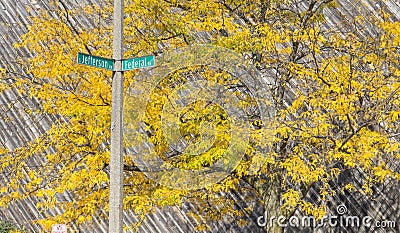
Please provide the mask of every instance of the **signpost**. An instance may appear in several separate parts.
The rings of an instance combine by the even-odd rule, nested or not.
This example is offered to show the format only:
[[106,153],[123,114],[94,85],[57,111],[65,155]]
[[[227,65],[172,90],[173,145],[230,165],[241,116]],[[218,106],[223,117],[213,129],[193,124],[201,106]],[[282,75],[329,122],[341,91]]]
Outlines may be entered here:
[[[124,71],[154,66],[155,62],[154,56],[147,56],[127,59],[123,59],[123,13],[124,5],[123,0],[114,0],[114,17],[113,21],[114,27],[113,32],[114,36],[113,41],[113,59],[109,59],[82,53],[78,53],[77,62],[81,64],[105,69],[113,71],[112,88],[112,102],[111,125],[111,140],[110,163],[110,192],[109,203],[110,207],[109,216],[109,233],[123,233],[123,227],[123,159],[123,109]],[[65,225],[53,225],[52,233],[67,233]]]
[[52,233],[67,233],[67,228],[65,224],[54,224],[56,225],[52,225]]
[[109,208],[109,226],[108,233],[123,233],[123,167],[124,163],[123,156],[123,115],[124,77],[121,65],[123,57],[123,33],[124,19],[123,15],[124,11],[124,0],[114,0],[113,25],[113,58],[116,62],[116,69],[113,73],[112,84],[112,100],[111,127],[110,172]]
[[102,68],[110,70],[114,70],[114,60],[96,56],[91,55],[82,53],[78,53],[78,57],[77,58],[78,64],[82,64],[100,68]]
[[141,68],[150,67],[154,66],[155,62],[155,60],[154,56],[146,56],[144,57],[132,58],[123,60],[122,63],[122,71],[124,71],[136,69]]

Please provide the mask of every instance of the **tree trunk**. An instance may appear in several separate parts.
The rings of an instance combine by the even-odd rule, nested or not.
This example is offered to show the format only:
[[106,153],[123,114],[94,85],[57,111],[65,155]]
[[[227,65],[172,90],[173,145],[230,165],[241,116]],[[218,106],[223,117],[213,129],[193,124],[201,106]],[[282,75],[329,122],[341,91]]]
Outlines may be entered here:
[[281,210],[280,205],[281,185],[281,181],[279,177],[275,177],[271,179],[262,179],[254,181],[254,186],[262,199],[263,204],[264,208],[264,214],[258,217],[257,222],[259,226],[264,228],[266,233],[280,233],[284,232],[284,227],[281,225],[286,223],[286,215],[285,218]]

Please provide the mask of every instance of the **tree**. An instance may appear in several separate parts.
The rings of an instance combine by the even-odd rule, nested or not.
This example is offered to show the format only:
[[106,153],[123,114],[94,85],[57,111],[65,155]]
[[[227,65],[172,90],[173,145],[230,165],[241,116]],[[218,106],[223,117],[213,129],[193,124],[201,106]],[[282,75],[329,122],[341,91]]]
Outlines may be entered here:
[[[145,106],[144,132],[154,146],[155,152],[172,166],[193,170],[210,166],[223,156],[231,138],[227,131],[232,125],[228,113],[219,106],[203,101],[194,102],[180,112],[179,135],[192,146],[192,154],[175,150],[163,133],[161,113],[176,88],[187,83],[189,78],[221,85],[238,98],[245,107],[251,130],[243,159],[224,180],[200,190],[172,189],[149,179],[130,156],[125,157],[125,208],[133,209],[142,219],[157,206],[164,206],[194,199],[205,206],[200,213],[193,214],[194,219],[200,216],[208,220],[223,219],[246,224],[231,199],[220,193],[232,191],[255,193],[268,214],[266,218],[282,215],[289,217],[298,206],[307,214],[320,218],[326,213],[326,197],[334,195],[329,188],[329,183],[345,170],[361,169],[366,176],[361,192],[371,194],[373,184],[390,178],[399,181],[400,174],[389,165],[399,159],[399,63],[400,23],[389,21],[383,9],[379,19],[374,19],[373,35],[364,34],[360,28],[367,24],[364,18],[353,18],[352,24],[340,25],[340,30],[326,28],[324,10],[334,8],[336,2],[328,0],[290,1],[242,1],[220,0],[173,1],[132,0],[127,3],[125,14],[126,58],[152,54],[160,56],[176,48],[202,43],[206,43],[227,48],[246,57],[270,82],[268,90],[272,97],[268,105],[275,110],[273,122],[262,122],[254,98],[240,79],[222,70],[204,66],[181,69],[166,76],[151,93],[149,102],[132,101],[128,104]],[[26,47],[34,55],[30,58],[20,58],[29,76],[4,74],[15,81],[7,88],[16,87],[22,94],[40,100],[43,108],[30,114],[50,114],[57,119],[44,135],[13,151],[2,150],[1,170],[11,181],[10,185],[1,189],[1,204],[6,205],[14,200],[34,196],[40,199],[40,210],[57,207],[64,210],[62,214],[39,221],[47,228],[56,221],[79,224],[89,221],[98,210],[108,210],[108,179],[111,97],[111,72],[77,65],[75,59],[79,51],[111,58],[111,3],[107,1],[70,9],[64,1],[52,1],[52,8],[33,18],[28,30],[16,47]],[[304,198],[307,192],[315,183],[322,200],[318,203],[308,203]],[[140,72],[127,72],[126,88],[139,81]],[[276,225],[265,227],[267,232],[279,232],[283,229]],[[58,198],[62,195],[69,195],[73,201],[63,201]],[[272,140],[262,140],[271,133],[274,128]],[[355,188],[350,182],[345,187],[350,190]],[[135,85],[136,91],[147,91]],[[268,151],[258,149],[268,147]],[[206,224],[198,227],[206,229]]]
[[4,220],[0,221],[0,232],[3,233],[10,233],[25,232],[24,230],[20,231],[17,226],[16,226],[11,222],[7,220],[3,221]]

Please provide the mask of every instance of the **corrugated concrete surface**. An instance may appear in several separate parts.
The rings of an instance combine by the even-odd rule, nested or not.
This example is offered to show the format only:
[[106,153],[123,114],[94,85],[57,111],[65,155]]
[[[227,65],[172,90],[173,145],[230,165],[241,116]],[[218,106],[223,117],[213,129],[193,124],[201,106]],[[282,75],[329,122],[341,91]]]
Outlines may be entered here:
[[[25,113],[25,109],[36,109],[40,104],[32,99],[21,96],[17,89],[0,94],[0,145],[12,149],[16,148],[44,133],[50,126],[55,119],[51,116],[43,115],[33,116]],[[16,62],[16,57],[31,57],[29,51],[22,49],[13,49],[13,43],[19,40],[21,35],[25,32],[29,21],[29,16],[35,16],[37,10],[50,8],[47,0],[0,0],[0,67],[12,67],[16,73],[25,74],[24,70]],[[400,224],[400,197],[399,193],[400,187],[399,183],[388,183],[376,187],[376,195],[372,198],[367,198],[361,195],[352,193],[346,193],[336,188],[342,181],[349,179],[360,180],[361,173],[353,172],[353,174],[343,174],[331,187],[339,193],[332,200],[329,210],[330,214],[336,214],[336,207],[341,204],[346,205],[348,214],[362,217],[367,215],[379,220],[397,220],[397,224]],[[201,208],[200,203],[186,203],[181,206],[175,206],[157,210],[154,214],[149,215],[141,227],[140,232],[157,233],[180,233],[193,232],[198,223],[187,215],[187,211],[195,211]],[[339,0],[339,9],[327,11],[328,19],[325,27],[336,28],[341,28],[346,16],[363,15],[377,15],[381,7],[385,7],[391,14],[391,21],[400,21],[400,2],[396,0],[378,1],[364,0],[362,5],[356,4],[350,0]],[[0,209],[0,219],[9,219],[27,228],[29,232],[40,232],[41,228],[30,221],[43,217],[35,206],[37,199],[31,198],[24,201],[19,201],[5,209]],[[257,217],[263,214],[261,207],[250,213],[244,212],[244,206],[251,204],[247,200],[245,194],[233,193],[223,194],[231,197],[237,204],[237,208],[241,210],[250,222],[246,227],[241,228],[234,222],[218,222],[211,224],[211,232],[261,232],[264,230],[256,225]],[[361,229],[351,228],[343,229],[339,227],[314,229],[308,228],[299,229],[288,227],[287,232],[356,232],[360,231],[367,232],[388,232],[387,229]],[[79,229],[79,232],[107,232],[106,220],[95,216],[92,228],[88,227]],[[132,224],[138,220],[131,211],[126,211],[124,215],[126,224]],[[68,0],[66,5],[83,4],[89,1],[78,1]],[[308,200],[315,200],[316,189],[312,189],[308,196]],[[374,34],[373,24],[371,27],[367,27],[363,32],[370,35]],[[90,19],[86,20],[79,20],[83,27],[91,25]],[[0,177],[1,185],[7,185],[7,177]],[[31,162],[41,164],[41,158]],[[398,225],[392,232],[400,232]],[[8,107],[11,102],[14,106],[10,111]],[[301,212],[296,210],[296,216],[301,216]],[[392,164],[400,170],[399,164]],[[255,204],[256,198],[252,197]],[[75,226],[69,226],[77,230]],[[27,11],[28,6],[31,10]]]

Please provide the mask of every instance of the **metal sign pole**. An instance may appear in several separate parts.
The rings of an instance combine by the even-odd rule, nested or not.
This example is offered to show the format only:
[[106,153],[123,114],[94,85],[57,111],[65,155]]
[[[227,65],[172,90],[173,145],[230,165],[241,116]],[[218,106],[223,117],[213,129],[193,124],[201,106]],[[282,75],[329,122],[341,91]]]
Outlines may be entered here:
[[123,0],[114,0],[114,14],[113,22],[114,26],[113,33],[114,36],[113,41],[113,58],[115,61],[115,66],[113,74],[112,87],[112,104],[111,127],[111,141],[110,164],[110,192],[109,233],[123,233],[123,153],[123,102],[124,80],[122,68],[123,50],[123,11],[124,7]]

